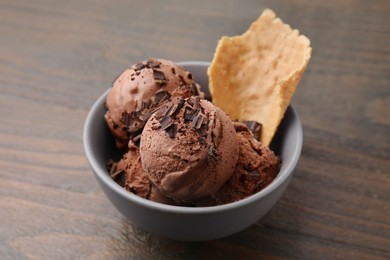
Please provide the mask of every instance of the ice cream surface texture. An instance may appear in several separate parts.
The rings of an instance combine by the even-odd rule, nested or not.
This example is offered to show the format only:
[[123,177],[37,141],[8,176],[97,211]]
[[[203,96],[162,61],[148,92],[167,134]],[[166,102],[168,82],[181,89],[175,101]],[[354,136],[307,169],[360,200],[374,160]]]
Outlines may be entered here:
[[183,97],[189,97],[195,95],[203,96],[199,86],[194,81],[191,73],[173,62],[168,60],[151,58],[149,60],[135,64],[121,73],[115,80],[106,100],[107,111],[105,115],[105,120],[116,140],[116,144],[118,148],[126,148],[129,140],[138,136],[141,132],[146,121],[154,109],[159,106],[172,97],[178,96]]
[[166,104],[153,114],[146,124],[141,137],[140,152],[143,169],[148,173],[149,178],[164,196],[171,198],[178,204],[191,204],[204,197],[213,194],[218,191],[231,176],[236,168],[239,152],[237,134],[229,117],[221,110],[209,102],[198,97],[180,98]]

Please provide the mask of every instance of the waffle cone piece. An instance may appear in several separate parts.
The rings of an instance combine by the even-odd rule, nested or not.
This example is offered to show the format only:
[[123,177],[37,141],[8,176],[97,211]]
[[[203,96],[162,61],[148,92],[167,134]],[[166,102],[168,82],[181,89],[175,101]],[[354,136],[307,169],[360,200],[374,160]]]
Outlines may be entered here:
[[264,146],[269,146],[276,131],[292,98],[298,84],[306,68],[311,56],[310,39],[300,34],[298,30],[294,30],[280,19],[276,15],[272,10],[266,9],[258,19],[254,22],[244,34],[232,37],[222,37],[219,42],[211,65],[208,70],[210,90],[214,104],[219,107],[234,120],[247,121],[256,121],[262,124],[262,131],[260,139]]

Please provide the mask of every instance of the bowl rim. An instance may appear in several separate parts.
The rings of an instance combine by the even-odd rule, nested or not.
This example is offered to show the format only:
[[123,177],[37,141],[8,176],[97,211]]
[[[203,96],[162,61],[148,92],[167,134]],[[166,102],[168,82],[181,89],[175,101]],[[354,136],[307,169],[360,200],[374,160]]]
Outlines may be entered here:
[[[190,207],[170,205],[160,203],[148,200],[138,196],[128,191],[119,185],[109,177],[107,170],[99,166],[97,158],[93,156],[92,148],[90,142],[91,138],[89,134],[93,120],[97,111],[105,104],[105,100],[110,90],[108,88],[94,103],[89,111],[84,124],[83,131],[83,144],[85,153],[90,166],[92,168],[94,175],[98,178],[113,191],[122,197],[135,203],[140,206],[148,208],[152,210],[182,214],[198,214],[213,213],[227,211],[245,206],[254,203],[269,194],[283,184],[286,179],[289,178],[297,164],[301,153],[303,142],[303,134],[301,121],[297,112],[292,104],[289,105],[297,123],[298,131],[297,130],[296,142],[298,145],[294,151],[290,163],[286,165],[282,174],[279,173],[275,179],[266,187],[260,191],[252,195],[241,200],[226,204],[214,206],[200,207]],[[205,61],[184,61],[176,63],[184,67],[191,66],[209,67],[210,63]]]

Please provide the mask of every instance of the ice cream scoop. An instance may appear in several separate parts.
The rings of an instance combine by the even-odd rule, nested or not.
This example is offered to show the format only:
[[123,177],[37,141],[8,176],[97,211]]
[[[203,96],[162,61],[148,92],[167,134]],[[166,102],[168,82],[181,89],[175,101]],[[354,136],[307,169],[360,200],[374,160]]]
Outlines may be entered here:
[[178,204],[193,203],[199,199],[214,193],[230,178],[235,169],[239,153],[237,136],[230,118],[221,110],[208,101],[195,97],[189,98],[178,98],[164,105],[152,115],[146,124],[142,133],[140,147],[141,160],[143,168],[148,174],[149,178],[164,196],[170,197]]
[[147,174],[143,169],[141,163],[139,149],[132,141],[129,141],[128,150],[118,162],[109,165],[110,171],[110,175],[119,185],[123,186],[130,192],[140,197],[153,201],[166,204],[174,204],[173,200],[162,195],[159,191],[150,181]]
[[200,86],[194,82],[192,74],[173,62],[161,59],[149,59],[149,60],[135,64],[121,73],[114,82],[106,100],[107,111],[105,117],[108,126],[115,138],[117,147],[120,148],[126,148],[129,140],[138,138],[146,121],[154,109],[161,105],[172,97],[187,97],[200,95],[203,98],[203,94],[200,90]]
[[246,124],[239,122],[232,122],[236,130],[239,146],[239,157],[235,171],[226,183],[215,193],[197,202],[195,206],[210,206],[226,204],[243,199],[258,192],[270,184],[275,179],[279,172],[281,164],[280,158],[274,154],[274,152],[257,140]]

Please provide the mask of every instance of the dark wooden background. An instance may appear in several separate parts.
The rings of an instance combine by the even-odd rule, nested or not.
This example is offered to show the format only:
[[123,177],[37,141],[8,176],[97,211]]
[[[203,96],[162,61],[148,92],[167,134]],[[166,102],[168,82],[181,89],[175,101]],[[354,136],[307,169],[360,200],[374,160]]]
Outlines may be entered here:
[[[126,258],[183,259],[285,259],[390,259],[390,0],[341,0],[317,1],[308,0],[188,1],[109,1],[87,0],[54,1],[36,0],[12,1],[0,0],[0,259],[122,259]],[[218,40],[222,35],[242,34],[267,6],[271,8],[285,21],[311,38],[313,49],[312,59],[293,100],[300,114],[304,129],[304,145],[300,162],[291,183],[282,198],[268,214],[247,230],[221,240],[198,243],[175,242],[148,234],[134,227],[109,203],[96,182],[88,165],[82,146],[82,128],[89,108],[120,72],[129,65],[152,56],[176,61],[191,60],[211,61]]]

